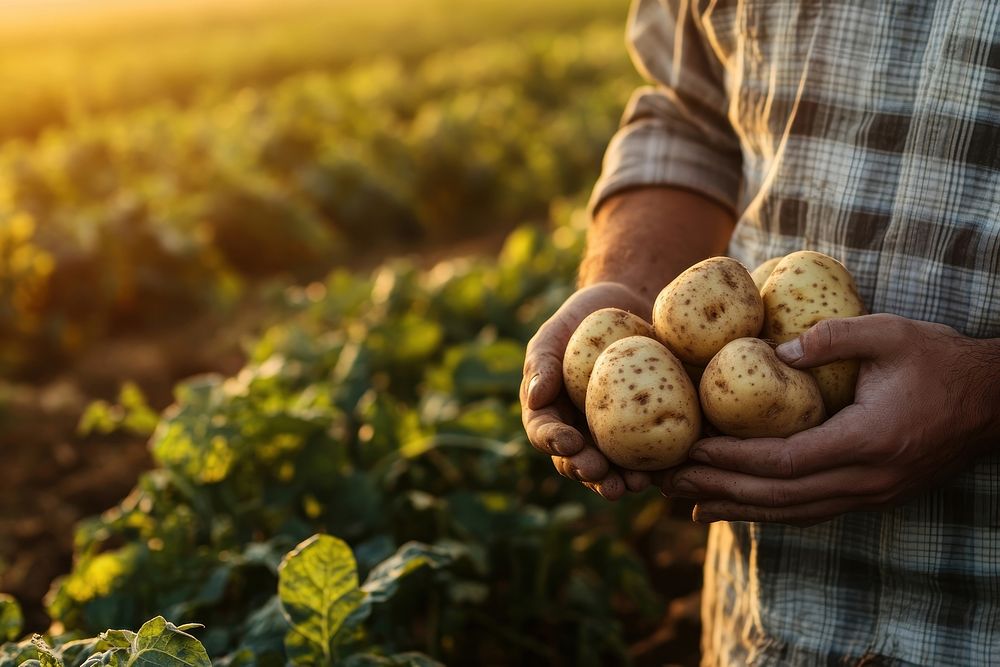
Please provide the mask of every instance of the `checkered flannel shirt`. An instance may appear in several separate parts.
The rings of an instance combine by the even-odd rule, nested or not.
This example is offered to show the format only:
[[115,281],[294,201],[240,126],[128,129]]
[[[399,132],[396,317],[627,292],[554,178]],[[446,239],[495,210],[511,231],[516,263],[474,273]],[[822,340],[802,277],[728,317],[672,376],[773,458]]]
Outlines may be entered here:
[[[972,337],[1000,337],[1000,0],[635,0],[630,15],[627,40],[635,64],[652,85],[636,91],[605,157],[604,170],[590,202],[593,208],[612,193],[638,185],[674,185],[699,191],[736,211],[739,219],[728,252],[751,268],[770,257],[805,248],[838,257],[852,272],[869,310],[944,323]],[[705,664],[758,665],[1000,665],[1000,455],[984,459],[943,487],[887,512],[854,513],[807,529],[760,523],[716,523],[710,530],[705,571],[703,657]]]

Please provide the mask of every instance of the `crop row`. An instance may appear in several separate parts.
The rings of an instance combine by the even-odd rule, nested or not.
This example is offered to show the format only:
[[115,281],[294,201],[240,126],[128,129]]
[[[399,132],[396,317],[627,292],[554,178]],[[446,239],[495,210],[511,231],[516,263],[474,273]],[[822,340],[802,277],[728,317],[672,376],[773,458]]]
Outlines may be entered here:
[[0,151],[0,327],[12,333],[0,342],[0,367],[75,349],[114,328],[164,326],[174,319],[235,302],[246,284],[264,275],[289,274],[299,280],[313,279],[340,263],[426,243],[439,243],[523,220],[544,219],[552,199],[585,191],[596,175],[601,154],[632,84],[617,27],[596,26],[578,35],[544,35],[437,54],[414,65],[392,58],[337,74],[301,74],[265,91],[248,88],[229,98],[183,110],[167,105],[113,119],[83,123],[32,144],[10,144]]
[[165,100],[187,106],[209,96],[226,95],[247,86],[270,85],[302,71],[338,71],[387,54],[413,62],[443,49],[463,47],[529,31],[557,30],[574,33],[595,20],[624,24],[626,5],[614,0],[478,0],[474,3],[458,0],[290,0],[279,3],[264,0],[212,0],[199,2],[147,3],[108,2],[94,7],[63,7],[33,12],[0,5],[0,140],[31,138],[86,117],[99,117]]

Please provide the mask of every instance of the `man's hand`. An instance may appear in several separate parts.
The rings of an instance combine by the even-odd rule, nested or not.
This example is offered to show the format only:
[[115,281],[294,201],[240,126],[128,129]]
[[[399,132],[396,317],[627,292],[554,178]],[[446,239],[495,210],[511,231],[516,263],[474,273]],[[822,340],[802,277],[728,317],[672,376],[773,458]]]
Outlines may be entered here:
[[862,359],[854,403],[816,427],[785,438],[738,439],[725,437],[704,439],[693,447],[690,456],[696,463],[680,469],[663,484],[664,495],[695,499],[694,519],[703,523],[721,520],[781,522],[808,526],[850,511],[876,510],[890,507],[939,484],[968,465],[977,456],[1000,447],[1000,339],[981,340],[964,337],[950,327],[881,314],[820,322],[797,339],[777,347],[778,357],[796,368],[810,368],[841,359]]
[[609,500],[619,499],[627,489],[637,491],[646,488],[652,481],[647,473],[618,470],[612,466],[593,444],[584,417],[570,401],[563,388],[562,361],[568,341],[580,322],[591,313],[604,307],[615,307],[635,313],[648,321],[652,305],[626,286],[618,283],[604,282],[583,288],[570,297],[552,317],[542,325],[528,344],[520,393],[523,422],[530,441],[536,449],[551,456],[556,470],[565,477],[579,481]]
[[649,473],[622,472],[613,467],[594,445],[583,415],[569,401],[562,383],[562,361],[568,341],[580,322],[591,313],[604,307],[617,307],[650,320],[653,301],[664,286],[693,263],[724,251],[734,226],[733,212],[703,195],[677,188],[653,186],[622,190],[600,203],[587,233],[587,249],[582,260],[579,279],[581,286],[539,330],[528,344],[520,395],[523,422],[532,445],[551,457],[558,472],[569,478],[579,480],[610,501],[621,497],[627,489],[640,490],[651,484]]

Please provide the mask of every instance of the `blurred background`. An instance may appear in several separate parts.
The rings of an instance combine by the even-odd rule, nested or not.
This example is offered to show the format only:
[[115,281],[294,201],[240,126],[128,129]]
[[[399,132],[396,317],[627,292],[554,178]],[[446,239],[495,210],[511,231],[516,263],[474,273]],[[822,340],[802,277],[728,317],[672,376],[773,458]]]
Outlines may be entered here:
[[0,642],[48,629],[52,638],[92,636],[110,627],[136,627],[154,614],[206,623],[205,645],[219,664],[283,664],[282,619],[273,606],[277,560],[316,531],[337,535],[352,545],[361,577],[410,540],[455,552],[432,574],[414,578],[366,627],[359,651],[421,651],[448,664],[693,664],[697,659],[697,601],[703,533],[653,491],[611,507],[561,478],[523,442],[516,402],[524,342],[570,291],[587,219],[582,209],[628,95],[639,82],[625,52],[623,0],[30,0],[0,1],[0,353]]

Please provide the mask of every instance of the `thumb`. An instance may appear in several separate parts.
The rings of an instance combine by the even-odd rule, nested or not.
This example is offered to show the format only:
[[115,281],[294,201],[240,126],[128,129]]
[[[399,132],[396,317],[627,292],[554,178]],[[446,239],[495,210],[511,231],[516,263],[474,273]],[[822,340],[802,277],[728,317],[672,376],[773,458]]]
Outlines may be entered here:
[[902,318],[889,315],[879,314],[824,320],[818,322],[795,339],[781,344],[774,351],[783,362],[797,368],[809,368],[847,359],[875,358],[899,348],[899,330]]
[[521,389],[521,402],[529,408],[535,410],[550,404],[555,400],[562,388],[562,363],[568,339],[573,329],[558,314],[544,324],[527,344]]

